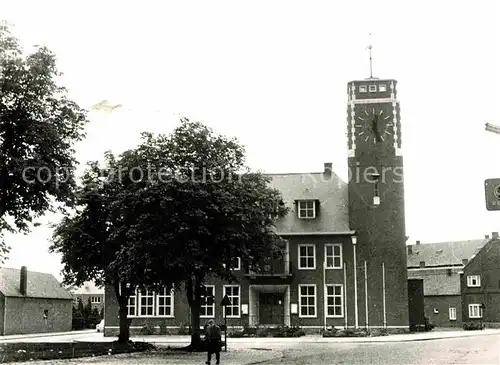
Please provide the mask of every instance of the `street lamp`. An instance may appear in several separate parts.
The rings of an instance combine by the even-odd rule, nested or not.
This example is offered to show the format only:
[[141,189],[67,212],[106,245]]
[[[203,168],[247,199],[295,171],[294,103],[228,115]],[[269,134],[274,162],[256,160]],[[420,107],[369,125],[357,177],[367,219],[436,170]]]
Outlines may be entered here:
[[353,245],[353,254],[354,286],[354,292],[355,322],[355,327],[357,330],[358,326],[358,306],[357,285],[357,266],[356,249],[357,237],[358,236],[354,235],[350,237]]

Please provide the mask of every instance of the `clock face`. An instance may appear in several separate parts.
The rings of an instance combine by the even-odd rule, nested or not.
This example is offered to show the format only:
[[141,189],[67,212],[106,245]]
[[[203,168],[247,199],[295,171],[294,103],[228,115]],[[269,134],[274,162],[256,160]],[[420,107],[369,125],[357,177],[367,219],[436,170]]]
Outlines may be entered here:
[[355,118],[357,123],[355,124],[357,140],[367,143],[379,144],[388,141],[390,136],[393,134],[393,128],[392,115],[386,109],[379,106],[364,106],[357,114]]

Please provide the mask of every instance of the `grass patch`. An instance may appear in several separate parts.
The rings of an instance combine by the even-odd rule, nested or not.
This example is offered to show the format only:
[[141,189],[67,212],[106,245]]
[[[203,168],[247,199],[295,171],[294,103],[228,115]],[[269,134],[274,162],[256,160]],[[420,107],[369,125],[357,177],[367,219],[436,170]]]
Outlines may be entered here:
[[154,349],[153,345],[143,342],[130,342],[125,344],[116,342],[82,342],[60,343],[4,343],[0,344],[0,363],[11,362],[19,362],[41,360],[67,359],[85,357],[108,355],[123,353],[139,352]]

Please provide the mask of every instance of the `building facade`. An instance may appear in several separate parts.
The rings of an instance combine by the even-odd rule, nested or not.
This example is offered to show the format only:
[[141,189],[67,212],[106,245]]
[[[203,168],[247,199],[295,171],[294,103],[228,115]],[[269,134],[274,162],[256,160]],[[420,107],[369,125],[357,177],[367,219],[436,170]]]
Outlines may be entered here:
[[[213,318],[220,324],[225,316],[229,327],[286,325],[316,331],[328,326],[343,327],[409,328],[405,234],[403,170],[401,143],[400,109],[396,89],[396,81],[371,78],[348,83],[347,121],[349,181],[345,183],[332,171],[332,163],[325,163],[322,173],[270,174],[272,187],[281,191],[285,204],[291,208],[290,213],[276,224],[276,230],[286,241],[285,256],[278,260],[262,262],[260,270],[252,271],[243,258],[235,258],[233,269],[238,280],[232,284],[213,278],[206,282],[208,295],[215,299],[202,305],[202,320]],[[129,299],[128,308],[132,333],[147,325],[175,329],[189,322],[189,309],[184,292],[151,293],[139,291]],[[118,304],[112,288],[105,289],[105,336],[118,333]],[[225,310],[219,305],[226,294],[231,303]]]
[[81,287],[75,288],[70,288],[69,291],[73,296],[74,300],[73,305],[77,304],[80,299],[85,307],[90,300],[92,308],[97,308],[100,313],[104,308],[104,288],[97,287],[94,283],[89,281],[84,283]]
[[26,267],[22,267],[21,270],[6,268],[0,268],[0,335],[7,335],[71,331],[72,325],[72,297],[51,274],[35,272],[28,272]]
[[500,240],[497,232],[493,232],[492,239],[487,242],[465,266],[461,275],[461,279],[462,301],[463,305],[461,315],[463,322],[480,322],[487,327],[500,327]]
[[425,316],[437,327],[459,327],[463,326],[462,317],[462,304],[461,295],[460,274],[470,259],[491,239],[486,235],[484,239],[474,240],[431,243],[422,244],[418,241],[413,245],[407,245],[408,278],[413,279],[423,279],[424,287],[424,294]]

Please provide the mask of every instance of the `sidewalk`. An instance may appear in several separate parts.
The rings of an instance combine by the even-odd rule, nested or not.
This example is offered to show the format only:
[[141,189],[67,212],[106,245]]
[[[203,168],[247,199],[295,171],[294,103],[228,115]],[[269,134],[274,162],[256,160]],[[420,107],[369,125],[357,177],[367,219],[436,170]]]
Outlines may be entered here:
[[74,331],[62,332],[58,332],[50,333],[52,332],[44,333],[24,334],[0,336],[0,343],[2,340],[5,341],[19,339],[35,338],[40,337],[50,337],[65,336],[80,335],[84,335],[94,333],[97,331],[93,329],[85,329],[87,330]]
[[[250,338],[227,338],[228,346],[235,347],[234,345],[247,345],[238,347],[248,347],[248,345],[279,344],[292,344],[296,342],[307,343],[361,343],[400,342],[421,341],[442,339],[455,338],[471,337],[489,335],[500,335],[500,329],[485,329],[474,331],[454,331],[450,330],[423,332],[383,336],[373,337],[336,337],[324,338],[320,335],[311,335],[295,338],[280,338],[270,337],[260,338],[256,337]],[[190,342],[190,336],[142,336],[132,338],[133,341],[145,341],[163,347],[171,346],[176,347],[187,346]]]
[[[445,329],[447,330],[436,330],[428,332],[423,332],[373,337],[336,337],[324,338],[320,335],[311,335],[295,338],[280,338],[270,337],[260,338],[256,337],[236,338],[227,338],[228,345],[233,348],[248,348],[254,346],[262,346],[266,344],[272,344],[285,345],[299,342],[304,343],[365,343],[398,342],[420,341],[452,338],[471,337],[489,335],[500,335],[500,329],[487,329],[474,331],[454,330]],[[59,333],[46,333],[19,335],[0,336],[0,343],[5,342],[18,342],[15,340],[30,342],[110,342],[116,341],[116,337],[104,337],[102,333],[98,333],[93,330],[84,330]],[[180,347],[187,346],[190,342],[190,336],[177,336],[154,335],[150,336],[135,336],[131,337],[131,341],[139,341],[148,342],[161,347]]]

